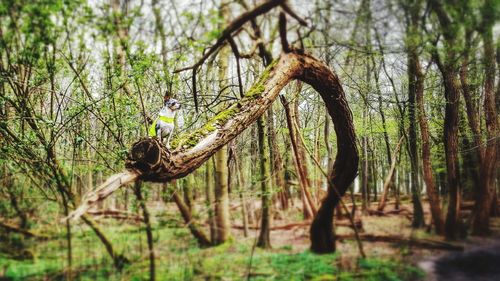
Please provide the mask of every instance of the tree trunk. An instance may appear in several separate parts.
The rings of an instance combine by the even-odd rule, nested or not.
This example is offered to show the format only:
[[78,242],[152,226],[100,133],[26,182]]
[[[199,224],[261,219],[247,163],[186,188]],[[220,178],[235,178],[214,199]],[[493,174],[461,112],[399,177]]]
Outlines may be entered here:
[[206,162],[205,169],[206,167],[205,174],[205,185],[206,203],[207,213],[208,211],[207,217],[210,230],[210,240],[213,245],[217,239],[217,234],[215,217],[214,212],[215,199],[214,186],[215,182],[214,181],[214,162],[213,157]]
[[449,197],[448,208],[445,225],[445,234],[448,239],[456,239],[458,234],[459,219],[458,215],[460,210],[461,194],[461,188],[459,184],[459,180],[458,171],[459,167],[458,158],[458,116],[459,96],[458,83],[454,70],[449,69],[443,74],[445,81],[445,94],[447,103],[445,109],[445,126],[444,130],[445,138],[445,147],[447,179],[447,185],[449,192]]
[[271,210],[271,203],[270,196],[271,192],[270,187],[269,159],[268,159],[266,151],[265,136],[265,129],[264,122],[261,117],[257,120],[258,130],[259,154],[260,162],[259,160],[260,174],[261,196],[262,202],[261,211],[261,226],[259,235],[257,243],[257,246],[263,248],[271,248],[270,238]]
[[[422,156],[423,176],[426,187],[433,222],[435,226],[436,233],[440,235],[444,234],[444,222],[440,205],[439,194],[434,181],[432,170],[430,148],[429,131],[424,104],[424,88],[423,77],[417,80],[416,98],[418,109],[418,117],[420,126],[422,145]],[[417,61],[417,76],[423,76],[419,61]]]
[[[67,260],[68,264],[67,275],[67,280],[72,280],[72,266],[73,262],[72,247],[72,245],[71,222],[68,219],[66,222],[66,230],[67,252]],[[66,217],[69,213],[69,209],[68,200],[65,193],[61,191],[60,193],[62,198],[64,211]]]
[[402,142],[404,139],[404,137],[401,137],[397,145],[392,154],[391,165],[387,176],[384,183],[383,189],[377,209],[380,212],[384,210],[386,203],[387,196],[389,188],[391,185],[392,179],[394,178],[394,174],[395,168],[397,162],[397,158]]
[[[220,244],[226,242],[230,235],[229,206],[228,156],[227,151],[227,146],[224,146],[215,153],[215,205],[216,237],[215,244]],[[229,46],[223,46],[219,52],[218,59],[218,67],[219,91],[222,91],[226,86],[229,57],[229,53],[230,51]],[[219,11],[219,15],[223,18],[228,17],[228,5],[221,3],[222,7]]]
[[423,210],[420,198],[421,189],[420,188],[418,178],[419,174],[418,169],[418,165],[417,128],[415,111],[417,91],[420,83],[424,84],[422,80],[424,77],[418,75],[418,55],[417,50],[418,46],[415,45],[416,40],[408,39],[415,37],[420,38],[420,33],[418,29],[419,25],[419,16],[421,8],[421,1],[417,1],[410,7],[409,16],[409,20],[407,30],[407,42],[408,71],[408,115],[409,123],[408,150],[410,158],[411,176],[411,190],[413,207],[414,213],[412,223],[412,228],[419,228],[425,225]]
[[441,2],[436,0],[431,0],[429,4],[436,14],[443,31],[443,36],[445,40],[446,58],[445,63],[441,64],[438,52],[433,54],[435,60],[443,76],[446,103],[445,110],[444,130],[447,186],[449,193],[448,209],[445,224],[445,235],[447,239],[456,239],[458,233],[459,219],[458,215],[460,210],[461,190],[459,179],[458,144],[458,134],[459,91],[459,82],[457,78],[456,64],[457,58],[456,47],[458,35],[458,30],[449,17]]
[[[363,215],[369,214],[368,213],[368,152],[367,145],[368,140],[366,135],[361,137],[362,141],[362,154],[361,177],[361,190],[362,204],[361,211]],[[366,105],[364,110],[363,108],[363,121],[366,117],[366,110],[367,112]]]
[[481,181],[479,193],[474,212],[475,216],[473,220],[473,234],[480,235],[486,235],[490,233],[489,223],[492,199],[494,194],[496,174],[498,171],[498,127],[498,116],[497,114],[494,88],[495,76],[495,58],[493,40],[493,26],[495,22],[494,1],[486,0],[483,9],[483,22],[481,34],[483,40],[485,71],[484,102],[484,109],[486,124],[487,137],[485,153],[481,164]]
[[289,103],[284,96],[280,96],[281,102],[285,110],[285,113],[289,135],[293,153],[293,161],[300,187],[301,199],[303,207],[303,215],[304,219],[308,219],[314,216],[315,210],[313,211],[314,206],[307,196],[307,187],[308,189],[307,179],[304,178],[304,174],[302,168],[303,163],[300,162],[300,158],[298,144],[296,136],[297,133],[293,125],[292,114],[292,110]]
[[234,160],[234,167],[236,175],[238,190],[237,190],[241,202],[242,210],[242,218],[244,234],[244,237],[248,237],[249,233],[248,218],[248,213],[246,195],[244,190],[246,187],[246,182],[245,182],[242,170],[241,163],[239,159],[239,155],[237,152],[234,142],[230,145],[232,153]]
[[146,232],[148,247],[150,267],[150,280],[153,281],[156,279],[155,269],[156,271],[154,250],[153,237],[152,228],[150,220],[150,215],[148,210],[146,204],[145,198],[143,197],[141,188],[143,183],[140,181],[136,181],[134,185],[134,189],[135,195],[142,210],[143,215],[144,223],[146,227]]
[[107,238],[103,232],[95,222],[84,214],[84,215],[81,216],[82,220],[91,228],[101,241],[104,245],[109,255],[112,257],[114,265],[118,270],[121,270],[126,264],[130,263],[128,259],[122,254],[118,254],[114,249],[112,245],[110,240]]
[[200,247],[207,247],[212,244],[196,222],[194,220],[191,212],[189,208],[185,203],[182,198],[178,193],[174,191],[173,194],[173,198],[183,218],[191,233],[197,241]]
[[[293,129],[294,134],[293,134],[296,145],[297,152],[296,155],[298,158],[297,162],[301,178],[303,182],[305,187],[303,191],[306,199],[311,209],[313,215],[315,215],[317,211],[316,204],[312,196],[312,186],[308,166],[308,158],[306,155],[304,144],[300,141],[301,133],[297,126],[292,126],[294,127],[288,130],[292,131]],[[298,102],[298,97],[302,89],[302,85],[299,81],[297,84],[297,91],[293,94],[296,96],[292,99],[290,110],[292,123],[300,124],[300,118]]]
[[273,186],[279,190],[276,194],[277,194],[282,210],[288,209],[288,203],[284,188],[285,186],[284,182],[283,161],[278,148],[278,144],[276,142],[276,137],[277,139],[274,123],[274,117],[273,106],[270,106],[268,112],[267,120],[268,128],[268,141],[269,145],[271,174],[273,175]]
[[215,244],[224,243],[229,238],[230,234],[229,209],[228,182],[227,149],[226,145],[216,152],[215,157],[215,211],[216,233],[216,237]]

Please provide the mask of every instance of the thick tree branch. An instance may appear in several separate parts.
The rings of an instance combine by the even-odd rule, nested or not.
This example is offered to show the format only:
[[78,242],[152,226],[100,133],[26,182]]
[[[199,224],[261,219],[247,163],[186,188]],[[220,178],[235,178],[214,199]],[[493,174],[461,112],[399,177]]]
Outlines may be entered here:
[[156,182],[164,182],[184,177],[199,167],[219,149],[240,134],[263,114],[271,105],[284,87],[293,80],[300,80],[312,86],[321,96],[333,121],[337,139],[337,156],[328,176],[330,187],[326,196],[311,227],[311,239],[314,243],[312,250],[316,252],[331,252],[335,250],[335,238],[333,234],[333,211],[355,177],[357,172],[358,160],[358,154],[351,112],[347,104],[346,98],[337,76],[323,63],[314,57],[307,55],[290,52],[281,55],[279,59],[269,65],[259,79],[246,93],[244,97],[224,110],[220,112],[199,129],[190,133],[179,136],[171,142],[173,149],[169,150],[155,138],[143,138],[133,145],[126,163],[128,171],[121,175],[115,175],[100,188],[85,200],[79,208],[70,217],[76,218],[98,201],[103,199],[120,186],[135,180],[140,180]]

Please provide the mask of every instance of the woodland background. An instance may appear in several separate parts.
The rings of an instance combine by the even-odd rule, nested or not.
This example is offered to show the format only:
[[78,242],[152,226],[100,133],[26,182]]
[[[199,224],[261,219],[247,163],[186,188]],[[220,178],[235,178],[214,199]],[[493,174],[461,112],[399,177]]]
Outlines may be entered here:
[[[422,278],[424,273],[415,267],[417,261],[442,250],[460,249],[469,243],[490,243],[498,234],[498,169],[500,86],[497,70],[500,64],[500,2],[492,0],[456,0],[258,1],[82,0],[2,0],[0,10],[0,279],[162,279],[175,280],[206,279],[294,279],[331,278],[389,280]],[[120,189],[77,221],[61,221],[78,206],[83,196],[104,182],[108,176],[122,171],[131,145],[146,134],[150,123],[161,106],[167,89],[181,102],[185,126],[176,130],[175,135],[192,132],[241,97],[282,52],[278,19],[280,11],[287,12],[287,38],[294,50],[303,50],[327,64],[339,77],[353,117],[359,155],[358,175],[343,199],[348,212],[339,205],[335,212],[339,244],[336,254],[316,255],[309,250],[309,226],[329,185],[324,174],[332,166],[337,150],[334,129],[320,96],[307,84],[296,82],[287,85],[271,108],[258,120],[193,173],[167,184],[139,182]],[[235,18],[263,2],[278,6],[244,24],[209,57],[194,69],[182,69],[196,64]],[[358,253],[351,221],[360,233],[365,250]],[[392,248],[386,242],[396,243],[400,247]]]

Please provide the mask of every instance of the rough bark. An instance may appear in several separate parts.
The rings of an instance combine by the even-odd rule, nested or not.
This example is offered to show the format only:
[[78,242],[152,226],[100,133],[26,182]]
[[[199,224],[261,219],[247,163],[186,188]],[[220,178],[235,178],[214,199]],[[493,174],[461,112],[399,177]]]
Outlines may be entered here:
[[412,223],[412,227],[416,228],[423,227],[425,224],[423,210],[420,198],[420,194],[421,192],[418,179],[419,174],[418,171],[417,135],[416,112],[416,97],[419,84],[422,83],[423,76],[418,76],[418,55],[417,51],[418,46],[415,42],[419,42],[414,37],[419,38],[419,32],[418,27],[420,23],[420,19],[421,1],[415,1],[410,7],[407,31],[407,41],[408,75],[408,117],[409,121],[408,136],[408,150],[410,158],[411,176],[411,189],[414,214]]
[[268,142],[269,144],[271,175],[273,175],[273,186],[278,189],[277,196],[279,200],[282,210],[288,209],[288,199],[285,192],[284,187],[285,189],[283,166],[283,161],[279,151],[278,146],[276,142],[277,137],[275,128],[274,123],[274,113],[272,105],[267,112]]
[[271,200],[270,196],[271,192],[270,187],[270,174],[269,159],[266,150],[267,147],[265,143],[265,123],[262,117],[257,120],[258,130],[259,156],[260,179],[262,207],[261,216],[261,224],[260,231],[257,243],[257,246],[263,248],[271,248],[270,237],[271,213]]
[[[211,242],[217,244],[225,243],[230,236],[229,205],[229,178],[227,146],[224,146],[215,153],[215,204],[215,208],[216,236],[216,240]],[[226,88],[228,79],[227,75],[230,51],[229,46],[224,46],[219,50],[218,61],[218,80],[219,92]],[[221,5],[222,7],[219,11],[219,16],[226,19],[229,15],[228,5],[226,1],[222,1]],[[218,28],[223,28],[219,24]]]
[[496,106],[494,87],[495,77],[495,58],[493,40],[493,26],[495,22],[494,1],[487,0],[483,8],[483,24],[481,28],[481,35],[483,40],[485,71],[484,100],[484,108],[487,136],[485,152],[481,165],[481,182],[479,190],[479,194],[474,212],[475,216],[473,220],[473,233],[479,235],[486,235],[490,233],[490,228],[489,221],[490,217],[491,203],[493,199],[496,175],[498,171],[498,121]]
[[217,239],[216,223],[214,214],[214,210],[213,205],[215,204],[214,185],[214,163],[213,158],[208,160],[205,166],[206,167],[205,176],[205,188],[206,200],[207,218],[209,226],[210,232],[210,240],[213,244]]
[[227,150],[227,146],[223,146],[215,155],[215,189],[214,187],[215,194],[215,209],[214,216],[215,214],[216,232],[216,240],[212,242],[216,244],[224,243],[228,239],[230,235],[229,208],[228,181]]
[[457,239],[459,221],[458,214],[460,209],[461,193],[461,189],[459,183],[458,166],[459,168],[458,153],[458,114],[459,94],[457,82],[458,82],[452,70],[449,70],[443,74],[445,81],[445,94],[447,102],[445,109],[445,148],[447,175],[447,181],[449,192],[449,201],[447,215],[445,225],[445,234],[448,239]]
[[442,64],[437,53],[433,55],[443,76],[446,103],[445,110],[444,131],[447,187],[449,191],[449,198],[448,209],[445,224],[445,236],[449,239],[456,239],[458,235],[459,220],[458,215],[460,209],[461,193],[461,187],[459,181],[458,141],[458,126],[459,100],[460,96],[459,91],[459,82],[457,78],[456,61],[457,58],[456,49],[458,30],[447,13],[440,1],[434,0],[430,1],[431,8],[436,14],[443,32],[443,36],[445,40],[445,62]]
[[[423,77],[417,85],[416,99],[418,110],[418,116],[422,145],[422,150],[421,154],[422,160],[423,177],[426,187],[427,194],[431,211],[432,219],[436,229],[436,233],[441,235],[444,234],[444,222],[441,210],[438,191],[434,181],[431,162],[430,152],[430,141],[428,124],[424,104],[424,92]],[[417,62],[417,73],[419,76],[423,76],[419,62]]]

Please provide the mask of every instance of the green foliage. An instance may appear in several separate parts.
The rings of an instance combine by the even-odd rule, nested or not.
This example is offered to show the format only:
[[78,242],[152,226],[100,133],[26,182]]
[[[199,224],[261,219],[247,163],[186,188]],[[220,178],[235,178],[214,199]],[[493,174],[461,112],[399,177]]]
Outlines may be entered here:
[[[153,231],[157,256],[157,276],[159,280],[194,280],[215,279],[238,280],[246,279],[254,240],[250,239],[231,240],[221,245],[205,249],[200,249],[188,231],[178,219],[178,215],[165,213],[160,216],[167,222],[169,227],[154,225]],[[377,259],[359,260],[359,268],[349,271],[342,270],[336,266],[338,254],[317,255],[307,251],[295,253],[290,245],[280,249],[270,250],[255,249],[252,259],[251,280],[413,280],[423,276],[421,271],[400,262]],[[73,272],[76,272],[78,280],[145,280],[149,279],[146,240],[143,230],[134,226],[110,221],[107,225],[107,232],[119,252],[125,252],[132,262],[120,273],[115,270],[105,249],[97,241],[89,229],[73,228]],[[59,279],[64,277],[65,263],[60,261],[65,255],[65,238],[62,228],[60,234],[48,241],[28,241],[26,250],[31,251],[33,259],[26,258],[16,259],[0,252],[0,267],[6,270],[5,277],[15,280]]]
[[336,259],[336,255],[318,255],[314,254],[309,251],[304,251],[306,252],[295,254],[276,254],[271,257],[271,264],[275,272],[279,272],[279,277],[274,280],[310,280],[315,278],[313,277],[319,277],[327,275],[333,275],[338,272],[333,263]]
[[399,263],[394,261],[390,261],[377,259],[360,259],[359,264],[365,278],[364,280],[389,280],[393,281],[414,280],[424,277],[423,271],[414,267]]

